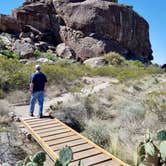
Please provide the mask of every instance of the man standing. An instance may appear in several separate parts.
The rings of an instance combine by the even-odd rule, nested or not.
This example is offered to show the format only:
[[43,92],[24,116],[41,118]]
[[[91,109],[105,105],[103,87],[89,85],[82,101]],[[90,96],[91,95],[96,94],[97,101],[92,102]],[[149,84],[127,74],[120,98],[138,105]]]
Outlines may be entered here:
[[40,65],[36,65],[35,68],[36,71],[32,75],[30,79],[30,90],[31,94],[30,107],[30,116],[34,116],[33,114],[35,106],[36,100],[38,100],[39,110],[39,118],[42,118],[43,116],[43,111],[44,95],[44,91],[46,90],[47,84],[47,79],[45,75],[40,71],[41,69]]

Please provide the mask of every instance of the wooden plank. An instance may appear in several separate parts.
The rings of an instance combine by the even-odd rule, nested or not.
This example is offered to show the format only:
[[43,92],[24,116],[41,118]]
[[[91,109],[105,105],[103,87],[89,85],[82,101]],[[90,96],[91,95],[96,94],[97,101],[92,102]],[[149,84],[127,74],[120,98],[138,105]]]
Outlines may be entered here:
[[55,131],[65,129],[65,127],[63,126],[55,126],[47,128],[40,130],[38,128],[37,132],[35,129],[36,133],[41,134],[43,133]]
[[[52,119],[47,119],[40,121],[41,122],[34,120],[36,121],[25,122],[30,125],[36,125],[34,124],[38,125],[36,124],[42,124],[48,122],[52,122]],[[56,122],[55,121],[55,123],[56,123]]]
[[40,127],[38,126],[42,127],[40,126],[45,126],[50,124],[54,124],[54,125],[58,124],[59,126],[59,123],[55,123],[54,121],[41,121],[43,122],[39,122],[35,124],[31,124],[27,123],[29,124],[31,128]]
[[70,130],[74,133],[76,133],[78,135],[90,144],[99,150],[106,155],[113,159],[114,159],[120,163],[120,165],[126,166],[130,166],[129,165],[125,163],[113,155],[108,152],[97,145],[85,137],[74,130],[72,129],[70,127],[60,121],[61,120],[55,119],[56,121],[63,125],[67,128],[70,128]]
[[70,130],[65,128],[65,129],[60,130],[56,131],[48,132],[39,134],[40,137],[42,138],[50,136],[57,135],[61,133],[64,133],[70,131]]
[[70,131],[69,132],[63,133],[57,134],[59,135],[54,135],[46,137],[43,138],[44,141],[47,142],[49,141],[58,139],[67,137],[75,135],[75,134]]
[[[100,154],[86,158],[82,160],[81,160],[83,165],[88,166],[94,166],[95,164],[110,160],[110,157],[109,156],[102,153],[103,154]],[[72,162],[68,165],[70,166],[74,166],[79,164],[78,163],[79,160]],[[109,166],[111,166],[110,164]]]
[[[91,149],[95,148],[94,147],[86,143],[78,145],[77,146],[71,147],[73,153],[75,153],[88,150]],[[59,153],[60,149],[59,148],[56,152],[55,150],[55,153]]]
[[[45,120],[44,119],[35,117],[31,117],[33,118],[29,118],[25,120],[24,121],[28,123],[29,122],[35,122],[33,121],[37,122]],[[48,117],[47,119],[49,119]],[[46,120],[46,117],[45,119]]]
[[79,136],[75,135],[73,136],[68,137],[55,140],[49,141],[46,143],[50,146],[60,144],[69,142],[75,140],[81,139]]
[[28,128],[29,132],[33,135],[36,140],[42,147],[50,156],[54,161],[58,158],[57,154],[60,150],[61,149],[66,146],[70,146],[71,147],[73,152],[74,158],[72,162],[69,166],[75,166],[78,162],[80,159],[83,163],[83,165],[88,166],[128,166],[128,165],[117,158],[100,147],[98,146],[88,139],[72,129],[57,119],[47,119],[49,118],[40,119],[33,117],[30,118],[22,119],[22,123]]
[[88,150],[94,148],[92,145],[85,143],[87,144],[83,144],[76,146],[72,147],[72,152],[74,153],[83,151]]
[[95,148],[92,148],[94,149],[90,149],[85,151],[78,152],[73,154],[73,161],[83,160],[83,159],[98,155],[99,154],[103,153],[101,152]]
[[94,166],[121,166],[123,165],[119,165],[121,164],[115,160],[111,160],[111,159],[107,161],[104,161],[103,163],[103,161],[97,164],[93,165]]
[[57,125],[50,124],[50,125],[38,127],[33,128],[32,126],[32,129],[35,129],[33,130],[39,133],[42,131],[46,130],[47,132],[49,129],[53,129],[52,128],[56,130],[57,129],[62,129],[63,128],[64,130],[65,127],[61,125],[60,124],[56,126]]
[[58,159],[58,155],[43,141],[38,134],[36,134],[32,128],[22,119],[20,119],[21,121],[32,135],[33,135],[34,138],[41,146],[48,154],[54,161],[57,159]]
[[60,144],[56,145],[54,145],[50,146],[53,151],[57,151],[57,150],[61,149],[66,146],[70,146],[71,147],[79,145],[86,143],[87,143],[85,140],[81,139],[77,140],[76,140],[65,143]]

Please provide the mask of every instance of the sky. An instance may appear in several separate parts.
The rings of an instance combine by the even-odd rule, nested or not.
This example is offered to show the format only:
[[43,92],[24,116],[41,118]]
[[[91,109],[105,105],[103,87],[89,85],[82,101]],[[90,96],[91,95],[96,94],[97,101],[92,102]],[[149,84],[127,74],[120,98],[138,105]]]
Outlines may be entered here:
[[[160,0],[160,2],[159,2],[155,0],[119,0],[119,3],[122,3],[132,5],[134,10],[142,16],[148,21],[150,28],[150,39],[152,46],[153,54],[154,58],[153,63],[163,64],[166,63],[166,0]],[[16,8],[22,4],[23,0],[0,0],[0,13],[6,14],[10,14],[12,9],[15,8]]]

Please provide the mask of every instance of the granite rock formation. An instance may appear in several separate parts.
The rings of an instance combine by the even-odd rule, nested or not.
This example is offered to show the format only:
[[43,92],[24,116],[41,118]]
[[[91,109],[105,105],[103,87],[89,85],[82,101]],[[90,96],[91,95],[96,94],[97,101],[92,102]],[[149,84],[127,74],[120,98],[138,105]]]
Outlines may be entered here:
[[22,33],[22,38],[30,37],[34,43],[46,42],[52,46],[56,46],[61,43],[64,43],[74,51],[77,59],[84,60],[88,58],[99,56],[105,53],[112,51],[118,52],[128,59],[137,59],[143,62],[149,62],[153,59],[151,46],[149,38],[149,26],[146,20],[134,11],[130,5],[119,4],[117,0],[26,0],[21,7],[12,11],[12,16],[0,15],[0,31],[13,33],[17,34]]

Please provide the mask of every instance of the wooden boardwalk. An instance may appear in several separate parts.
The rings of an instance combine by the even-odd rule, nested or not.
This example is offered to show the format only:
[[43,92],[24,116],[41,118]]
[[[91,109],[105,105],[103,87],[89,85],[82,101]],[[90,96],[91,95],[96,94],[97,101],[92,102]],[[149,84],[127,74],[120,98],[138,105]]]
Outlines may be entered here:
[[58,153],[60,149],[66,146],[66,145],[71,147],[73,152],[73,159],[69,166],[77,166],[77,165],[80,159],[81,160],[84,166],[129,166],[123,162],[119,159],[112,155],[95,144],[63,123],[57,119],[44,118],[40,119],[33,117],[29,118],[21,118],[21,121],[28,130],[29,132],[34,138],[48,154],[54,161],[58,158]]

